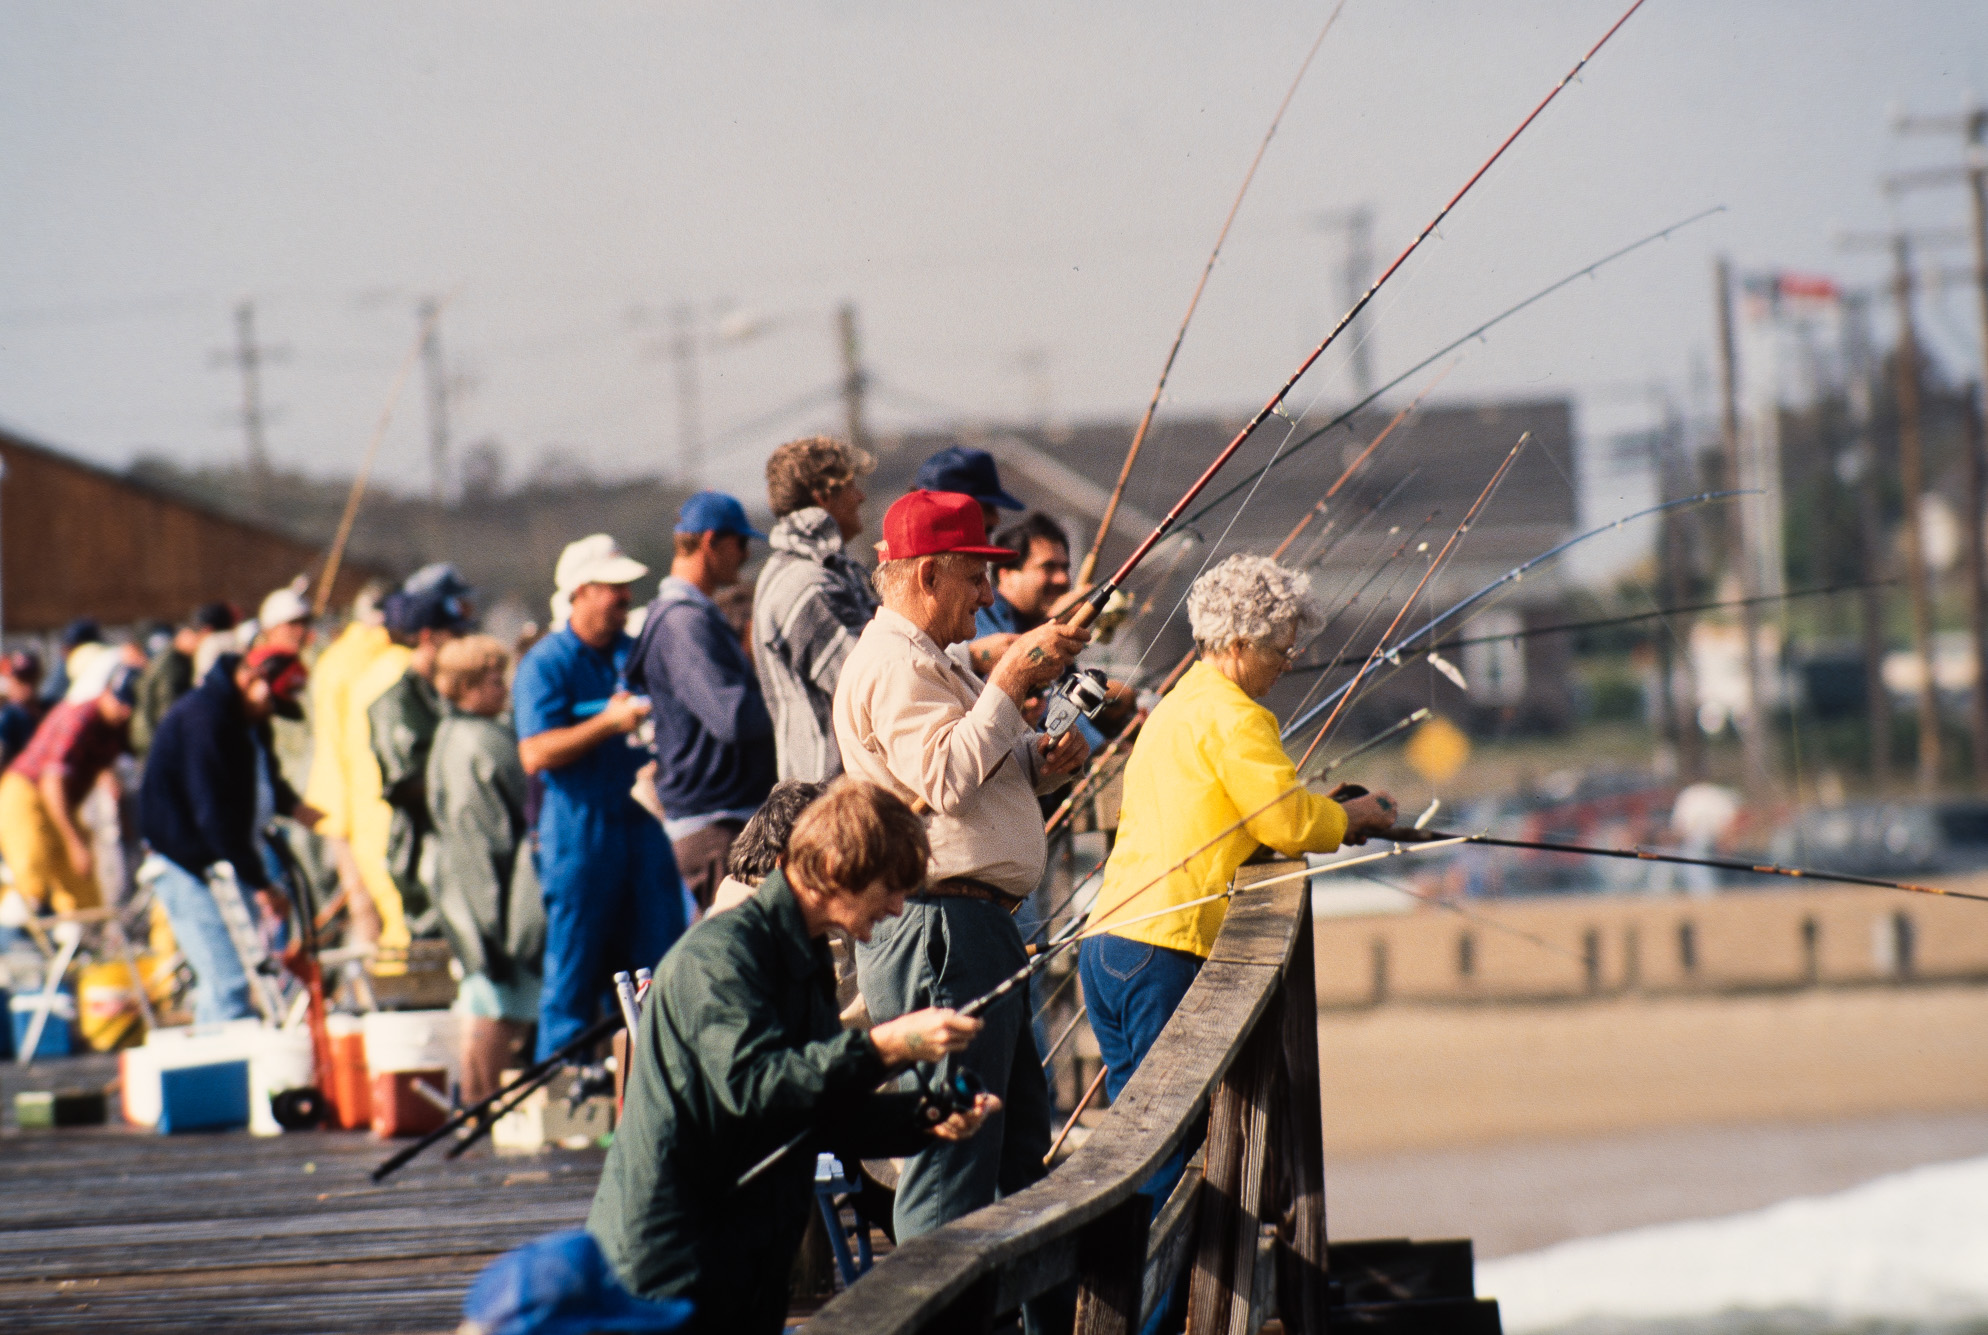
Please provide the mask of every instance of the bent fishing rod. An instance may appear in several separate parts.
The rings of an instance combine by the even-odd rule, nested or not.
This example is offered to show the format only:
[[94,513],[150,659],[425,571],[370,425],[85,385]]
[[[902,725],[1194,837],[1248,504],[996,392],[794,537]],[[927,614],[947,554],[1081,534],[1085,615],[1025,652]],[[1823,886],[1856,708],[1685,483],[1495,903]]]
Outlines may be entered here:
[[[1107,925],[1097,923],[1095,913],[1074,921],[1073,928],[1087,922],[1091,925],[1058,939],[1031,958],[1029,962],[986,992],[955,1009],[958,1015],[978,1019],[997,1003],[1027,985],[1041,967],[1062,950],[1098,934],[1177,913],[1235,896],[1239,889],[1231,888]],[[1109,909],[1102,917],[1119,911],[1234,833],[1303,789],[1303,784],[1294,784],[1254,811],[1235,822]],[[745,1171],[734,1183],[734,1191],[742,1189],[785,1159],[815,1133],[815,1126],[804,1127]],[[1449,845],[1439,840],[1424,840],[1411,847],[1399,842],[1391,849],[1314,869],[1306,874],[1324,874],[1418,851],[1435,851]],[[943,1111],[946,1091],[926,1089],[926,1097],[936,1103],[934,1111]],[[1280,877],[1241,888],[1247,892],[1285,882],[1290,877]],[[898,1068],[887,1073],[886,1080],[897,1078],[906,1068]]]
[[[1507,151],[1646,1],[1635,0],[1493,151],[1384,270],[1217,455],[1110,577],[1074,606],[1068,617],[1068,625],[1087,629],[1149,553],[1178,524],[1182,516],[1230,460],[1269,418],[1280,413],[1286,399],[1302,378]],[[1103,674],[1094,668],[1066,671],[1050,692],[1044,731],[1054,737],[1068,730],[1080,715],[1092,717],[1105,706],[1107,694]]]
[[1092,579],[1134,466],[1137,461],[1188,330],[1229,233],[1255,175],[1284,116],[1316,56],[1344,8],[1346,0],[1339,0],[1301,63],[1249,165],[1194,288],[1145,409],[1135,431],[1117,479],[1107,499],[1095,536],[1081,563],[1076,581],[1079,587]]
[[[1377,734],[1323,765],[1317,773],[1309,777],[1301,777],[1300,786],[1320,781],[1345,764],[1387,743],[1430,716],[1431,710],[1426,708],[1419,708]],[[1025,940],[1025,945],[1032,944],[1052,925],[1057,915],[1077,900],[1093,879],[1102,875],[1102,865],[1083,878],[1064,898],[1051,908],[1036,928]]]
[[1492,329],[1581,278],[1594,276],[1602,267],[1727,209],[1717,204],[1630,243],[1540,289],[1438,349],[1354,403],[1283,451],[1275,458],[1240,478],[1229,488],[1201,506],[1183,522],[1190,530],[1217,508],[1253,484],[1276,465],[1286,462],[1349,421],[1401,384],[1450,353],[1483,336]]
[[[1671,606],[1644,612],[1529,628],[1497,634],[1453,638],[1399,651],[1402,656],[1439,652],[1452,649],[1609,628],[1702,612],[1805,599],[1895,586],[1898,580],[1877,580],[1740,598]],[[1336,667],[1357,665],[1363,656],[1343,656],[1316,663],[1299,665],[1287,669],[1286,676],[1324,672]]]
[[[1744,490],[1705,492],[1664,502],[1630,514],[1568,539],[1514,567],[1489,583],[1455,603],[1434,618],[1392,645],[1376,645],[1374,656],[1392,661],[1423,638],[1507,585],[1521,580],[1532,570],[1578,545],[1636,520],[1679,508],[1756,493]],[[1280,736],[1287,739],[1308,725],[1317,714],[1341,701],[1364,677],[1357,674],[1284,727]]]
[[[1092,761],[1086,772],[1045,823],[1045,836],[1054,835],[1085,797],[1091,794],[1105,778],[1104,772],[1118,754],[1131,745],[1150,713],[1142,708]],[[1314,507],[1305,514],[1280,543],[1270,559],[1279,560],[1312,521],[1376,451],[1397,426],[1408,418],[1443,376],[1438,376],[1392,419],[1382,431],[1337,476]],[[1195,661],[1196,651],[1190,648],[1153,690],[1161,698],[1185,675]],[[1385,507],[1416,473],[1412,470],[1361,520],[1362,524]],[[1298,567],[1301,571],[1311,563],[1309,559]]]
[[1435,831],[1398,828],[1374,837],[1408,844],[1451,842],[1528,851],[1556,853],[1658,863],[1869,887],[1988,903],[1988,894],[1979,894],[1913,882],[1766,862],[1676,854],[1641,848],[1621,848],[1535,840],[1510,839],[1487,835],[1459,835]]

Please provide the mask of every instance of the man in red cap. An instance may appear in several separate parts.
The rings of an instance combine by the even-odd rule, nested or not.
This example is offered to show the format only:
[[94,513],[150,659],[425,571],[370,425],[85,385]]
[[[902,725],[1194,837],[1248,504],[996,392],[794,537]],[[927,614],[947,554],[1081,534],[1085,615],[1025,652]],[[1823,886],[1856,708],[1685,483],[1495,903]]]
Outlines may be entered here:
[[[1074,730],[1053,741],[1034,732],[1021,710],[1029,695],[1058,676],[1089,640],[1089,632],[1050,622],[1017,637],[982,680],[946,654],[946,647],[975,637],[975,613],[992,602],[987,559],[1014,555],[988,543],[978,501],[962,493],[919,490],[902,497],[886,512],[875,580],[883,605],[845,661],[832,706],[837,743],[848,775],[886,788],[925,816],[931,848],[929,883],[857,950],[858,978],[874,1023],[927,1006],[957,1006],[987,990],[1027,961],[1012,911],[1036,888],[1047,860],[1038,796],[1065,786],[1088,757],[1088,747]],[[974,1140],[933,1146],[907,1161],[896,1195],[896,1235],[900,1243],[1040,1179],[1050,1142],[1051,1107],[1023,993],[991,1010],[980,1036],[955,1060],[971,1070],[1006,1107]]]

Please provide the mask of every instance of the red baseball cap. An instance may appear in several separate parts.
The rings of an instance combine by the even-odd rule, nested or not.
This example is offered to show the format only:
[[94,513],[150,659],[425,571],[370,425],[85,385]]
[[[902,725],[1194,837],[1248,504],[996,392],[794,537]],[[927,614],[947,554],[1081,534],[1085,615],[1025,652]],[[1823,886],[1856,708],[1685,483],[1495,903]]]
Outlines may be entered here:
[[952,553],[1011,559],[1017,552],[989,544],[979,502],[970,496],[955,492],[913,490],[892,504],[883,518],[883,560],[893,560]]

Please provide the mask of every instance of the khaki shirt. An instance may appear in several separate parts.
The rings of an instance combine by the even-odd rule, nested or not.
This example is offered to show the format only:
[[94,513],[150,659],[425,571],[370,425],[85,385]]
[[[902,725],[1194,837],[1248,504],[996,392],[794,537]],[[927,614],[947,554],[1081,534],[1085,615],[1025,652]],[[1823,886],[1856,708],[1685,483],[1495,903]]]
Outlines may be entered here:
[[850,776],[885,787],[903,799],[920,798],[927,805],[926,826],[931,847],[930,880],[969,876],[1019,896],[1034,891],[1046,865],[1046,844],[1037,791],[1052,791],[1068,781],[1068,776],[1040,776],[1035,734],[1011,699],[956,662],[911,621],[887,607],[879,610],[846,660],[833,698],[833,723],[845,770]]

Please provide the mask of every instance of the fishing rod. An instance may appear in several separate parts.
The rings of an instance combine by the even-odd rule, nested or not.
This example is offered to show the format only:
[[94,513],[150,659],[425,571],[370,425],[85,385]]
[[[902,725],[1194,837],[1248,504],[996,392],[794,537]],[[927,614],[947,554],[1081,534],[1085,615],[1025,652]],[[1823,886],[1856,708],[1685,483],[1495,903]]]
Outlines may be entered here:
[[[1027,983],[1041,967],[1062,950],[1094,933],[1074,932],[1041,949],[1028,963],[985,993],[954,1009],[958,1015],[977,1019],[999,1001]],[[1240,829],[1303,789],[1302,783],[1289,786],[1259,808],[1238,819],[1113,907],[1105,916],[1126,906]],[[811,1125],[799,1131],[756,1163],[736,1180],[734,1190],[740,1189],[765,1173],[800,1146],[815,1129]],[[972,1105],[971,1088],[941,1086],[925,1090],[936,1111],[943,1112],[948,1101],[964,1096],[967,1107]],[[1122,927],[1209,901],[1202,899],[1191,905],[1173,905],[1156,913],[1117,924]],[[1072,928],[1092,919],[1096,910],[1073,922]],[[904,1067],[887,1071],[886,1081],[902,1074]],[[961,1067],[951,1074],[955,1077],[971,1075]]]
[[1353,404],[1286,449],[1274,459],[1242,477],[1234,485],[1206,503],[1183,522],[1190,528],[1200,523],[1210,513],[1251,485],[1278,463],[1284,463],[1337,428],[1344,425],[1400,384],[1455,350],[1482,337],[1492,329],[1581,278],[1594,276],[1601,268],[1726,209],[1718,204],[1622,247],[1580,269],[1574,271],[1487,320],[1426,357]]
[[[1547,635],[1601,629],[1699,612],[1826,596],[1842,593],[1895,586],[1898,580],[1878,580],[1756,596],[1748,598],[1713,601],[1662,608],[1646,612],[1524,629],[1498,634],[1448,639],[1416,648],[1400,650],[1401,654],[1422,654],[1477,645],[1518,640]],[[1286,676],[1322,672],[1340,666],[1352,666],[1361,660],[1358,656],[1343,656],[1321,662],[1287,668]]]
[[[1315,737],[1297,763],[1301,769],[1329,734],[1351,694],[1381,657],[1381,652],[1428,584],[1472,526],[1477,516],[1495,493],[1530,438],[1531,432],[1522,434],[1494,472],[1408,597],[1366,660],[1346,684],[1333,693],[1339,698]],[[1329,697],[1318,706],[1322,709],[1333,697]]]
[[[1522,563],[1453,605],[1424,625],[1391,646],[1377,644],[1374,655],[1394,661],[1415,642],[1508,584],[1519,581],[1534,568],[1576,546],[1634,521],[1676,508],[1757,493],[1743,490],[1705,492],[1661,503],[1622,517],[1569,539]],[[1280,735],[1287,739],[1306,726],[1319,712],[1343,699],[1362,679],[1356,675],[1284,727]]]
[[1660,863],[1886,889],[1988,903],[1988,894],[1979,894],[1906,881],[1763,862],[1675,854],[1640,848],[1617,848],[1546,841],[1511,839],[1485,835],[1457,835],[1425,830],[1393,829],[1374,837],[1409,843],[1448,841],[1527,851],[1558,853]]
[[1093,540],[1082,561],[1076,580],[1079,587],[1091,581],[1133,468],[1140,453],[1192,319],[1251,183],[1285,114],[1324,41],[1344,8],[1345,0],[1339,0],[1300,65],[1252,159],[1192,293],[1142,417],[1138,423],[1118,477],[1107,500]]
[[[1082,800],[1109,778],[1102,773],[1122,750],[1131,745],[1150,712],[1141,709],[1091,763],[1087,771],[1045,822],[1045,836],[1054,835]],[[1280,543],[1270,559],[1278,559],[1341,488],[1359,470],[1398,425],[1406,419],[1441,379],[1440,375],[1418,394],[1334,480],[1313,510],[1308,512]],[[1163,697],[1191,667],[1197,654],[1191,647],[1154,689],[1154,694]],[[1375,514],[1383,510],[1420,470],[1411,470],[1364,516],[1348,537]],[[1302,570],[1310,564],[1309,560],[1297,567]]]
[[[1278,415],[1293,388],[1512,145],[1646,1],[1633,0],[1629,7],[1506,137],[1374,281],[1207,466],[1112,575],[1072,608],[1067,623],[1078,629],[1088,628],[1155,545],[1166,536],[1219,472],[1271,416]],[[1107,701],[1104,675],[1096,669],[1074,669],[1066,672],[1050,691],[1044,731],[1053,737],[1069,730],[1079,715],[1094,717]]]
[[[1328,762],[1310,779],[1301,779],[1300,783],[1272,802],[1272,806],[1297,788],[1320,781],[1345,764],[1389,741],[1429,715],[1430,709],[1421,708],[1340,756]],[[1064,899],[1050,909],[1042,921],[1026,940],[1025,944],[1032,944],[1054,921],[1057,915],[1074,902],[1091,882],[1103,873],[1100,867],[1084,877]],[[1230,827],[1218,840],[1245,824],[1253,815],[1239,824]],[[1082,921],[1081,917],[1066,925],[1067,930]],[[1206,847],[1189,856],[1189,860],[1207,850]],[[1134,894],[1140,894],[1158,882],[1153,882]],[[1360,793],[1346,791],[1345,796],[1356,796]],[[1170,875],[1177,867],[1162,875]]]
[[400,1150],[371,1171],[371,1181],[379,1183],[430,1147],[473,1122],[463,1149],[480,1137],[515,1103],[550,1080],[574,1058],[622,1028],[623,1020],[619,1012],[606,1016],[543,1059],[524,1069],[509,1085],[477,1103],[459,1110],[439,1127]]

